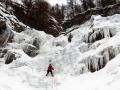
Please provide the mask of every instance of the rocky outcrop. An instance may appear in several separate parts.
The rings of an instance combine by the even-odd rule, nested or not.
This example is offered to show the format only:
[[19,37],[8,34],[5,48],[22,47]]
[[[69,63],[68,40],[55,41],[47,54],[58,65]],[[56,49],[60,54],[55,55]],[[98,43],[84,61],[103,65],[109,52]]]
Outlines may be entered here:
[[14,60],[16,59],[15,54],[11,52],[8,52],[6,55],[5,60],[5,64],[9,64]]
[[4,21],[1,17],[0,19],[0,33],[1,35],[4,31],[2,30],[5,30],[7,28],[6,25],[5,19]]
[[58,25],[60,24],[55,20],[56,19],[51,16],[49,16],[48,19],[47,23],[46,21],[47,24],[46,29],[44,29],[46,33],[51,34],[56,37],[60,34],[60,32],[64,31],[63,30],[62,26]]
[[105,17],[106,16],[110,16],[116,14],[120,14],[120,3],[116,3],[118,4],[108,6],[104,8],[100,8],[90,9],[84,12],[77,15],[73,18],[70,20],[65,21],[64,25],[63,23],[63,28],[66,29],[72,27],[74,25],[78,25],[82,24],[91,18],[92,15],[100,15]]
[[39,38],[35,38],[33,41],[33,45],[38,49],[40,49],[40,42]]
[[19,32],[25,31],[25,29],[26,27],[18,23],[14,23],[13,25],[14,27],[14,31]]
[[14,32],[13,34],[14,31],[18,32],[22,32],[22,31],[26,30],[26,28],[25,30],[26,26],[20,22],[19,21],[15,16],[10,13],[10,11],[6,10],[6,7],[5,9],[4,4],[0,3],[0,46],[3,46],[7,44],[7,42],[12,42],[14,37]]
[[25,48],[24,46],[23,50],[27,55],[31,57],[36,57],[34,56],[38,55],[38,49],[35,47],[31,45],[27,45],[29,44],[25,45]]
[[0,46],[1,46],[5,45],[8,41],[12,41],[14,35],[11,29],[7,26],[6,21],[2,18],[0,18]]
[[[63,29],[61,25],[55,20],[55,18],[50,15],[50,14],[41,12],[37,13],[39,12],[35,12],[37,11],[35,7],[35,9],[34,11],[29,11],[28,13],[28,9],[24,6],[20,5],[17,3],[10,3],[10,5],[14,10],[13,12],[18,19],[22,22],[31,27],[37,29],[35,30],[43,31],[48,34],[50,34],[56,37],[60,34],[59,33],[63,31]],[[20,30],[18,31],[21,31],[21,27]],[[34,8],[34,7],[32,8],[33,10]]]
[[3,58],[6,54],[8,51],[7,49],[2,49],[1,47],[0,52],[0,58]]

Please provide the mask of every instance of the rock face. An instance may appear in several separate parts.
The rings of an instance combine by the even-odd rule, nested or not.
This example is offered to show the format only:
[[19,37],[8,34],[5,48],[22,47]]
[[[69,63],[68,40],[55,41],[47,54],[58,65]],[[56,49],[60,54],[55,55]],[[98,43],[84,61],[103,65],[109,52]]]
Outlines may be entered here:
[[25,31],[25,29],[26,27],[22,25],[21,25],[18,23],[14,23],[14,29],[16,32],[20,32]]
[[63,31],[62,27],[59,25],[59,24],[53,17],[49,16],[48,19],[49,20],[45,22],[48,22],[46,23],[47,25],[45,29],[44,30],[46,33],[51,34],[56,37],[60,34],[59,33]]
[[6,24],[6,22],[2,19],[0,19],[0,45],[2,45],[6,42],[7,42],[9,36],[9,32],[7,32],[6,27],[7,29]]
[[6,42],[12,42],[13,38],[14,38],[14,34],[13,31],[20,32],[24,31],[26,27],[25,26],[25,25],[20,22],[19,21],[15,16],[10,14],[10,11],[6,10],[3,4],[0,3],[0,46],[4,46],[4,45],[8,43]]
[[[39,15],[38,11],[37,13],[38,14],[36,18],[36,12],[35,11],[37,11],[36,9],[33,13],[33,11],[32,11],[27,14],[26,12],[28,12],[27,8],[16,3],[12,3],[11,6],[14,10],[13,12],[18,19],[27,25],[31,27],[37,29],[35,30],[43,31],[48,34],[50,34],[56,37],[60,34],[59,33],[63,31],[63,29],[61,25],[56,21],[54,17],[53,18],[50,14],[44,13],[45,14],[41,13]],[[22,31],[21,30],[23,29],[21,29],[22,27],[16,30]]]
[[14,35],[12,31],[7,27],[5,20],[1,18],[0,21],[0,46],[4,45],[9,41],[11,41]]
[[107,6],[109,7],[102,8],[90,9],[84,12],[77,15],[73,18],[71,20],[67,20],[63,25],[63,27],[64,29],[72,27],[74,25],[78,25],[82,24],[91,18],[92,15],[97,15],[106,16],[110,16],[116,14],[120,14],[120,3],[116,3],[118,4]]

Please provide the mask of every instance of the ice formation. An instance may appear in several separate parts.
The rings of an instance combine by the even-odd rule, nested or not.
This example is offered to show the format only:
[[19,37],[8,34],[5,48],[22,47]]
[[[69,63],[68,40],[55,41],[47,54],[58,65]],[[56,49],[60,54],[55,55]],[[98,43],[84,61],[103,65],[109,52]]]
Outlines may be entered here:
[[[110,90],[106,87],[102,87],[109,84],[114,86],[114,84],[119,87],[118,84],[119,80],[117,81],[116,82],[117,78],[120,79],[118,75],[120,75],[119,70],[119,66],[120,40],[120,19],[119,21],[120,15],[118,14],[115,15],[106,17],[97,16],[93,16],[90,20],[83,24],[79,26],[75,26],[67,30],[68,31],[68,35],[62,35],[56,38],[43,32],[27,27],[26,26],[24,31],[20,32],[13,31],[14,33],[14,37],[12,41],[13,42],[7,42],[5,46],[0,48],[0,90],[49,90],[47,89],[55,90],[62,83],[69,78],[72,78],[74,82],[69,82],[65,81],[65,88],[64,85],[58,88],[58,90],[67,90],[66,87],[67,87],[67,83],[73,84],[80,80],[82,82],[79,84],[84,85],[87,81],[82,79],[88,79],[88,84],[89,90]],[[6,19],[7,25],[11,28],[7,30],[12,30],[12,26],[13,26],[10,20],[22,24],[14,18],[13,19],[14,16],[8,14],[3,14],[4,9],[5,8],[1,9],[0,10],[1,14],[2,13]],[[53,64],[55,69],[54,74],[55,74],[55,78],[47,77],[45,77],[47,67],[50,61]],[[68,42],[68,40],[69,30],[73,36],[71,42]],[[88,90],[88,88],[83,86],[82,86],[77,90]],[[98,82],[100,81],[103,82],[105,77],[106,78],[107,78],[104,83],[101,84],[101,88]],[[75,87],[68,89],[71,90],[75,90]],[[99,88],[98,89],[95,85],[96,82]],[[8,65],[4,65],[6,61]],[[94,85],[92,85],[91,86],[91,82],[94,83]],[[112,84],[112,79],[115,83]],[[96,73],[90,73],[90,71],[94,72]],[[76,79],[72,77],[77,76]],[[115,90],[120,90],[116,88],[115,88]],[[115,79],[113,77],[117,76]],[[92,79],[92,77],[94,78],[96,79]],[[108,86],[111,88],[113,87]],[[109,89],[112,90],[114,89]]]

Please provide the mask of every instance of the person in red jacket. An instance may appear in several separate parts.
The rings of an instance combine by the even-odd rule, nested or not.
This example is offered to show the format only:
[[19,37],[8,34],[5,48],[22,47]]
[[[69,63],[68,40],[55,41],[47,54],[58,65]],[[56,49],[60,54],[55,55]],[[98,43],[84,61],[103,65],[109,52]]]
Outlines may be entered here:
[[49,64],[47,71],[46,77],[50,72],[52,76],[54,76],[52,70],[54,70],[53,66],[51,65],[53,64]]

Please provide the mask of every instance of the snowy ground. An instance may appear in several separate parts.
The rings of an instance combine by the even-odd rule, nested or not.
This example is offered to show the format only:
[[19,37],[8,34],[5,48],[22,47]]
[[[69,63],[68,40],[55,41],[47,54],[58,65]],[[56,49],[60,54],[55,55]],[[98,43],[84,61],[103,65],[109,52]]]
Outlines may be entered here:
[[[34,30],[28,30],[31,28],[27,28],[27,30],[20,33],[14,32],[15,34],[14,42],[13,43],[9,43],[5,48],[9,49],[9,51],[15,53],[18,60],[14,60],[11,64],[7,65],[4,64],[5,60],[4,62],[5,57],[1,59],[0,60],[0,90],[120,90],[120,85],[119,87],[120,79],[120,64],[119,60],[120,56],[120,49],[119,51],[120,43],[120,19],[119,21],[120,15],[115,15],[113,16],[106,17],[96,16],[92,16],[91,20],[82,25],[77,29],[75,31],[71,32],[73,36],[72,41],[70,44],[67,39],[69,37],[64,35],[58,36],[60,37],[55,38],[42,32]],[[30,57],[26,54],[23,52],[23,48],[27,45],[32,45],[34,38],[38,38],[40,42],[39,45],[40,45],[39,54],[35,57]],[[103,61],[103,56],[106,62],[108,62],[106,66],[102,69],[93,73],[89,73],[89,64],[92,62],[93,67],[97,70],[99,69],[98,60],[101,60],[100,65],[102,65]],[[45,76],[47,67],[49,63],[50,59],[55,68],[55,72],[54,70],[55,77],[48,76],[48,77]],[[115,57],[111,59],[110,56],[111,55],[108,48],[112,49]],[[104,37],[102,38],[100,37],[98,41],[98,35],[102,35]],[[103,55],[99,54],[104,51]]]
[[119,87],[120,79],[120,65],[119,61],[120,55],[118,55],[115,59],[109,62],[105,68],[97,72],[93,73],[88,73],[75,77],[77,76],[72,76],[68,78],[70,79],[68,79],[58,87],[59,89],[57,90],[120,90],[120,85]]

